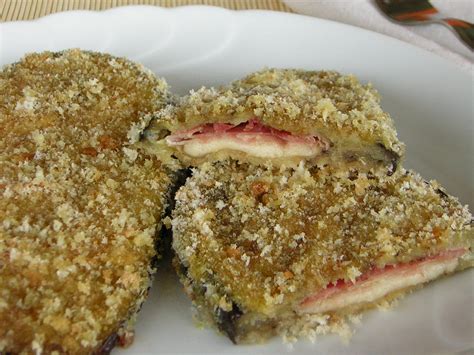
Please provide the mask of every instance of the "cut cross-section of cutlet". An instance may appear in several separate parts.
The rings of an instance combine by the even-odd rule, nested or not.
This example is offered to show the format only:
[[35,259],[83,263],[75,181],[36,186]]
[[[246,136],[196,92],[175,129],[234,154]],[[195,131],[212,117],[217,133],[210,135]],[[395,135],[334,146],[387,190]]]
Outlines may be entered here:
[[127,135],[132,125],[139,126],[143,115],[161,108],[168,99],[167,84],[141,65],[107,55],[77,50],[68,50],[63,52],[31,54],[16,63],[5,67],[0,74],[0,353],[76,353],[109,352],[117,342],[128,342],[135,316],[146,296],[154,270],[155,236],[165,204],[171,176],[154,156],[147,156],[129,147]]
[[299,166],[295,169],[274,169],[230,162],[203,164],[178,192],[173,221],[173,247],[176,253],[175,265],[186,290],[196,306],[203,321],[213,324],[235,342],[258,342],[278,333],[298,337],[323,332],[347,330],[344,320],[372,306],[384,304],[407,291],[441,276],[472,266],[472,252],[473,232],[470,212],[433,181],[428,183],[415,173],[403,170],[392,176],[336,171]]
[[166,163],[176,156],[184,164],[198,165],[207,161],[222,160],[229,157],[245,162],[260,163],[270,161],[275,165],[297,165],[302,159],[317,165],[329,164],[347,169],[354,168],[365,171],[382,168],[390,174],[396,170],[405,147],[398,139],[392,120],[388,114],[381,109],[377,92],[369,85],[361,85],[355,77],[328,71],[310,71],[287,69],[267,69],[253,74],[218,89],[203,88],[184,97],[175,105],[171,105],[155,115],[146,133],[143,143],[151,152],[156,151]]

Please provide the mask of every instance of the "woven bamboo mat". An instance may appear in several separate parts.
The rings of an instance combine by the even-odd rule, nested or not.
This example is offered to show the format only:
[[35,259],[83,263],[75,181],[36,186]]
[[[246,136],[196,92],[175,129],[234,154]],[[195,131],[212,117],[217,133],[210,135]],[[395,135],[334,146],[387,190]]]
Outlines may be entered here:
[[284,4],[281,0],[0,0],[0,21],[4,22],[8,21],[29,20],[41,17],[56,12],[72,10],[103,10],[114,7],[128,5],[153,5],[167,7],[171,7],[187,5],[205,5],[218,6],[236,10],[255,9],[262,9],[278,11],[291,12],[291,9]]

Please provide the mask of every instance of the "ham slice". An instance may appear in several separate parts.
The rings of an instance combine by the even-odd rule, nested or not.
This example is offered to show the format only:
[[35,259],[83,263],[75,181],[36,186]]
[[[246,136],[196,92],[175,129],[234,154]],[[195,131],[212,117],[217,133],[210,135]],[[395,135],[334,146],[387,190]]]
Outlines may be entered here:
[[311,157],[319,154],[329,148],[329,143],[324,139],[316,135],[294,135],[286,131],[276,129],[265,125],[256,117],[250,120],[236,125],[225,123],[211,123],[198,126],[188,130],[179,131],[167,137],[165,142],[170,146],[182,146],[185,153],[191,156],[198,157],[222,150],[231,150],[244,152],[251,155],[263,158],[274,158],[292,156]]
[[329,285],[326,289],[306,298],[299,304],[298,311],[301,313],[320,313],[337,310],[347,306],[373,302],[384,297],[391,292],[424,283],[434,279],[445,273],[453,272],[458,264],[459,258],[466,253],[466,249],[456,249],[443,252],[435,256],[425,258],[408,263],[395,265],[389,265],[382,269],[375,269],[362,275],[353,282],[346,282],[340,280],[334,284]]

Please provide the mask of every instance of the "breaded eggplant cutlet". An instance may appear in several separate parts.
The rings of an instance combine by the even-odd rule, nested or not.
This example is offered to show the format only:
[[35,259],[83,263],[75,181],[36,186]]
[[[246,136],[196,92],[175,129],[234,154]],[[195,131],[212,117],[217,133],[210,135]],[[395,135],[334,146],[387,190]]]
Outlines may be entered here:
[[185,164],[198,165],[207,161],[220,160],[230,157],[244,162],[259,163],[270,160],[275,164],[296,165],[303,159],[315,164],[330,164],[344,169],[355,168],[366,171],[383,167],[390,175],[396,170],[405,147],[398,139],[392,120],[388,114],[381,109],[377,92],[369,85],[361,85],[356,78],[329,71],[310,71],[286,69],[268,69],[257,72],[218,89],[203,88],[182,98],[177,105],[167,107],[155,115],[147,132],[144,144],[150,152],[158,154],[164,162],[170,162],[172,155]]
[[56,53],[48,52],[27,55],[20,62],[4,67],[0,74],[0,232],[0,353],[76,353],[109,352],[118,340],[127,341],[135,316],[147,294],[153,269],[152,262],[156,255],[154,244],[171,177],[155,157],[146,156],[127,146],[127,134],[132,124],[139,125],[142,116],[161,108],[168,99],[167,84],[142,66],[121,58],[76,49]]
[[415,173],[402,170],[392,176],[335,171],[329,169],[307,168],[302,164],[295,169],[279,169],[259,167],[229,161],[203,164],[177,193],[176,208],[173,215],[173,245],[176,255],[174,263],[187,292],[197,308],[201,320],[214,325],[235,343],[260,342],[277,333],[290,338],[312,336],[319,333],[348,331],[346,320],[368,308],[384,304],[410,290],[436,278],[472,266],[473,231],[470,212],[433,181],[428,183]]

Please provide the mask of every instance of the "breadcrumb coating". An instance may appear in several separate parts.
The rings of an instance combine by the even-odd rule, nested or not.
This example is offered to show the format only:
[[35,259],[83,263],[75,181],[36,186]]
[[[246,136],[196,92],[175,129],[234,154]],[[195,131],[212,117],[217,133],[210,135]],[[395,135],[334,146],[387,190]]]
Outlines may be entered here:
[[[254,319],[245,323],[261,325],[257,320],[277,318],[283,314],[288,315],[306,297],[340,280],[353,281],[359,276],[371,270],[393,264],[404,263],[435,255],[447,249],[472,248],[471,213],[454,198],[446,194],[435,181],[426,182],[418,174],[403,170],[391,177],[361,173],[334,171],[328,168],[307,168],[302,164],[296,169],[260,167],[230,161],[202,165],[178,192],[173,221],[173,246],[178,258],[176,263],[182,265],[181,276],[199,307],[235,313],[235,304],[243,315],[250,314]],[[471,253],[467,253],[465,262],[460,268],[468,267]]]
[[[357,159],[349,155],[359,155],[369,149],[369,155],[387,165],[387,160],[399,160],[404,154],[404,144],[399,141],[392,119],[380,106],[380,100],[376,91],[370,84],[362,85],[354,75],[342,75],[334,71],[311,71],[291,69],[264,69],[220,88],[201,88],[180,99],[178,104],[168,106],[160,112],[154,113],[154,119],[148,131],[151,141],[157,141],[167,134],[196,127],[200,124],[222,122],[237,124],[257,117],[265,124],[277,129],[290,132],[295,135],[321,135],[333,143],[336,149],[343,149],[337,159]],[[183,161],[190,158],[178,153],[178,157]],[[222,160],[218,154],[215,160]],[[202,160],[193,159],[200,164]],[[174,146],[173,151],[180,150]]]
[[27,55],[19,62],[5,67],[0,74],[0,229],[0,353],[87,353],[95,351],[112,335],[123,330],[138,310],[147,292],[153,270],[151,262],[156,256],[154,245],[156,232],[165,203],[170,177],[156,158],[147,156],[129,147],[127,134],[132,124],[138,124],[144,115],[160,109],[168,99],[167,84],[141,65],[108,55],[77,50],[69,50],[55,53],[49,52]]

